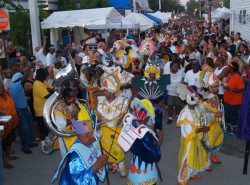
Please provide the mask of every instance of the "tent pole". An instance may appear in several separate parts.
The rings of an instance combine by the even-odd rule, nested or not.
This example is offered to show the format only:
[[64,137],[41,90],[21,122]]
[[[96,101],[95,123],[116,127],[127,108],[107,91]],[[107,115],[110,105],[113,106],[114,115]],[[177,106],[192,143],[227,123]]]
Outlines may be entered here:
[[107,42],[107,27],[105,23],[106,30],[105,28],[105,42]]

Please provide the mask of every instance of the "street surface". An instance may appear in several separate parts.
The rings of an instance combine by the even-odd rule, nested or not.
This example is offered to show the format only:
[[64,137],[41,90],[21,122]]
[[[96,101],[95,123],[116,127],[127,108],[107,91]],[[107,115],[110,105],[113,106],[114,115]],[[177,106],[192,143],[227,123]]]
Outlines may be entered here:
[[[32,148],[33,154],[27,155],[21,152],[21,147],[20,140],[18,137],[17,140],[12,147],[15,151],[19,159],[9,162],[16,167],[13,169],[4,169],[3,185],[47,185],[51,184],[50,181],[60,161],[60,152],[58,151],[50,155],[45,155],[40,152],[40,147]],[[248,166],[248,175],[242,175],[244,158],[245,141],[240,140],[233,136],[228,135],[222,150],[217,153],[217,157],[222,160],[222,164],[213,164],[212,166],[214,170],[211,172],[205,172],[201,174],[201,179],[189,181],[190,185],[250,185],[250,163]],[[165,135],[163,144],[161,148],[162,152],[162,157],[159,164],[164,182],[157,181],[157,185],[177,185],[177,164],[179,147],[180,137],[180,128],[175,127],[175,119],[171,125],[166,125],[166,114],[163,120],[163,131]],[[126,179],[121,179],[118,173],[112,174],[109,173],[110,185],[126,185]],[[130,151],[126,155],[126,169],[129,170],[130,158]],[[106,180],[104,183],[100,183],[100,185],[107,185]],[[54,183],[58,185],[58,182]]]

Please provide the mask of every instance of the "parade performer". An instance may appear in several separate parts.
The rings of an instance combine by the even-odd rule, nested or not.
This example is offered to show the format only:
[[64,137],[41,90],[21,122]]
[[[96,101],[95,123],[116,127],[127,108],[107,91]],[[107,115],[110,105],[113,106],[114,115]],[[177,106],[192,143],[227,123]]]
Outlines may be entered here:
[[[84,121],[76,121],[73,117],[72,121],[73,127],[77,135],[78,139],[74,143],[70,149],[63,158],[52,180],[53,183],[61,173],[60,181],[59,185],[67,185],[71,184],[80,185],[98,185],[99,180],[104,181],[106,175],[105,166],[107,166],[114,171],[117,169],[117,165],[114,163],[107,164],[107,158],[108,158],[106,154],[102,155],[101,147],[99,143],[93,136],[94,121],[90,117],[90,113],[84,108],[86,114],[84,114]],[[81,114],[78,115],[78,120],[81,119]]]
[[[128,46],[125,50],[126,50],[125,53],[123,52],[119,55],[117,55],[118,57],[115,63],[117,67],[114,70],[115,73],[120,74],[120,80],[121,84],[120,91],[119,95],[123,96],[131,100],[132,96],[131,87],[130,82],[131,84],[132,78],[135,76],[131,73],[126,71],[127,69],[128,71],[131,66],[132,58],[131,56],[134,51],[133,51],[132,47]],[[117,52],[117,53],[118,54],[120,51]]]
[[[207,89],[203,96],[204,101],[200,101],[198,108],[202,117],[204,117],[206,124],[211,128],[208,132],[207,137],[204,143],[203,143],[207,152],[211,153],[211,155],[210,159],[212,162],[221,163],[221,161],[213,154],[220,149],[223,143],[224,140],[223,125],[225,129],[225,121],[223,118],[224,111],[223,113],[220,107],[222,106],[218,97],[219,87],[219,82],[217,78],[213,72],[208,69],[209,70],[203,70],[200,75],[201,79],[201,83],[204,88]],[[208,170],[212,170],[211,166]]]
[[162,116],[164,109],[164,104],[166,96],[165,97],[166,93],[163,91],[165,91],[166,85],[170,83],[169,76],[170,75],[160,75],[160,71],[158,66],[157,68],[157,60],[154,55],[150,57],[150,61],[146,67],[144,73],[144,77],[137,77],[133,78],[132,83],[132,87],[133,85],[136,89],[137,87],[138,94],[138,98],[141,99],[146,99],[150,100],[153,105],[155,110],[156,120],[155,126],[154,129],[157,130],[157,129],[162,130]]
[[201,126],[200,122],[200,115],[198,110],[196,106],[199,101],[199,97],[197,92],[192,88],[183,84],[179,84],[177,88],[177,92],[178,92],[182,100],[186,100],[187,104],[183,109],[180,114],[176,123],[178,127],[181,127],[181,140],[179,153],[178,164],[178,185],[188,185],[187,181],[190,179],[196,179],[200,178],[197,174],[205,170],[210,166],[210,162],[208,159],[206,151],[201,143],[199,135],[208,131],[209,131],[209,127],[205,126]]
[[158,177],[157,162],[160,160],[161,156],[160,146],[163,140],[163,135],[162,131],[157,133],[158,139],[156,136],[155,132],[151,129],[154,124],[155,118],[154,109],[152,103],[146,99],[140,100],[136,98],[131,102],[131,107],[133,111],[133,114],[129,113],[125,116],[123,121],[124,125],[119,137],[118,140],[119,145],[127,152],[130,148],[132,153],[130,166],[127,184],[129,185],[152,184],[156,184]]
[[97,96],[99,96],[101,94],[99,89],[101,86],[101,82],[103,78],[104,72],[104,71],[101,67],[97,65],[97,60],[92,56],[90,56],[90,59],[89,64],[90,62],[90,67],[85,68],[81,73],[80,79],[82,83],[86,86],[87,90],[87,105],[89,109],[94,109],[96,108],[96,104]]
[[[65,88],[63,91],[63,97],[56,106],[54,110],[55,121],[57,126],[60,131],[66,130],[67,131],[73,131],[72,128],[71,119],[76,116],[79,112],[78,108],[75,103],[74,91],[70,88]],[[77,136],[68,137],[64,137],[64,138],[56,136],[53,143],[52,148],[54,150],[60,148],[61,156],[63,157],[70,148],[77,138]]]
[[97,111],[98,120],[101,120],[100,127],[101,133],[102,131],[101,141],[103,149],[103,152],[109,154],[108,161],[113,162],[118,163],[120,173],[121,177],[126,177],[125,167],[124,160],[124,152],[117,142],[117,139],[122,128],[122,120],[128,109],[129,101],[128,99],[122,96],[118,96],[120,88],[120,80],[118,76],[113,72],[106,77],[103,82],[103,86],[102,87],[104,91],[104,96],[98,96]]

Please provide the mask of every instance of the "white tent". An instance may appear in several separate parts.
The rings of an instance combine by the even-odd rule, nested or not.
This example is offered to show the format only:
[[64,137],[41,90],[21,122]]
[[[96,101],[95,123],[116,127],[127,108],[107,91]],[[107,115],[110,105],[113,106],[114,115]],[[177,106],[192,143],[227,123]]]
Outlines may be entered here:
[[126,19],[130,21],[130,22],[139,23],[140,27],[140,31],[145,31],[153,27],[154,27],[154,26],[156,23],[142,14],[138,13],[130,13],[130,14],[126,16]]
[[230,9],[226,8],[227,7],[223,7],[221,8],[217,8],[214,12],[215,15],[222,19],[225,19],[230,18]]
[[84,27],[88,25],[104,25],[112,23],[120,23],[122,19],[122,15],[112,7],[107,7],[109,8],[86,9],[80,10],[67,11],[63,11],[53,12],[48,18],[44,20],[41,24],[42,29],[61,28],[72,27],[76,27],[76,26],[80,27]]
[[139,28],[139,23],[134,23],[128,20],[124,17],[122,17],[122,21],[118,23],[112,23],[100,25],[87,25],[86,28],[89,29],[114,29],[112,28],[117,29],[135,29]]
[[167,23],[170,18],[168,17],[166,13],[163,13],[159,11],[158,11],[154,13],[147,13],[149,14],[160,19],[161,19],[162,23]]

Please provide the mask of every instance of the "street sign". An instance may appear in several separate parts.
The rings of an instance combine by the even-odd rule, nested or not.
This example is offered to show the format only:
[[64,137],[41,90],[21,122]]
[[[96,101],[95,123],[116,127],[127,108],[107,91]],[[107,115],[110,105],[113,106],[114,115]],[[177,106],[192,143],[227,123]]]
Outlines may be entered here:
[[10,24],[8,10],[6,9],[0,9],[0,30],[10,30]]

